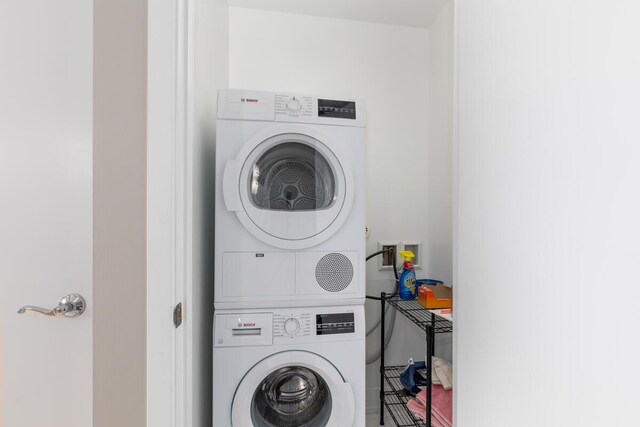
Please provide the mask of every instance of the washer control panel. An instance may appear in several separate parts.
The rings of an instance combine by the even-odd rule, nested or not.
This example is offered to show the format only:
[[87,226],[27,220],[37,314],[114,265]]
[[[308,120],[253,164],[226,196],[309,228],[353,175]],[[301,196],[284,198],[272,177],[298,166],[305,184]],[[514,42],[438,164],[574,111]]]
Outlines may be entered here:
[[355,317],[353,312],[329,312],[325,313],[321,312],[301,312],[293,313],[282,312],[273,314],[273,336],[287,338],[307,337],[313,335],[353,334],[355,331]]
[[308,343],[314,343],[361,340],[365,340],[365,330],[364,305],[351,306],[305,307],[294,307],[273,309],[256,312],[250,309],[226,310],[216,310],[214,317],[214,347],[242,347],[280,345],[298,345]]
[[311,335],[311,313],[279,313],[274,313],[273,318],[273,337],[287,337],[292,338],[296,337],[309,336]]

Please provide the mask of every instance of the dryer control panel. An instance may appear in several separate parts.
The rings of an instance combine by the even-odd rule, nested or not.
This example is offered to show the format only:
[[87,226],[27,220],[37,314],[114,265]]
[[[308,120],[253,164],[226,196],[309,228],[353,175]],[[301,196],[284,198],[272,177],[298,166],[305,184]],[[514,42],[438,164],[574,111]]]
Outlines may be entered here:
[[250,120],[347,126],[360,127],[366,127],[366,113],[363,100],[340,97],[320,97],[296,93],[280,93],[240,90],[220,90],[218,94],[218,119],[252,121]]

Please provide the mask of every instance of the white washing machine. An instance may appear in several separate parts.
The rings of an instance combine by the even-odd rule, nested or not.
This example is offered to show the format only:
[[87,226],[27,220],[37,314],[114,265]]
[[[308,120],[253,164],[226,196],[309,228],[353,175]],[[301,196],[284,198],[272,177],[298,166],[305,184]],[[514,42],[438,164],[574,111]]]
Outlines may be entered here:
[[216,150],[215,269],[215,305],[216,309],[334,304],[364,303],[365,215],[365,114],[363,101],[348,99],[331,99],[295,94],[227,90],[219,92]]
[[215,426],[252,427],[344,427],[365,425],[365,336],[364,305],[305,308],[284,308],[257,311],[241,310],[216,311],[214,318],[213,379],[213,417]]

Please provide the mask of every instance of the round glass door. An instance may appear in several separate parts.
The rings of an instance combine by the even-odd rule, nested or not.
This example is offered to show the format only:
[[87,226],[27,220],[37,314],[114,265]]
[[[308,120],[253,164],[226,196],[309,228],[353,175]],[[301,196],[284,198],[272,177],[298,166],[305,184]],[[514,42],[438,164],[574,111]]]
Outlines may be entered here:
[[247,372],[238,385],[233,400],[231,411],[233,427],[340,427],[352,425],[355,415],[354,394],[350,384],[346,382],[335,366],[322,356],[306,351],[292,350],[272,354],[259,361]]
[[353,201],[353,177],[328,146],[313,136],[297,133],[276,134],[257,142],[252,142],[251,151],[238,157],[244,156],[238,182],[240,186],[239,193],[242,211],[236,212],[243,225],[258,238],[272,245],[288,249],[308,247],[327,238],[340,227],[348,215]]
[[255,427],[278,427],[282,426],[301,427],[321,427],[326,425],[331,414],[332,398],[330,390],[323,378],[311,369],[300,366],[292,366],[279,369],[268,375],[258,386],[253,395],[251,406],[251,419]]
[[255,207],[265,210],[296,211],[323,210],[331,206],[336,201],[336,177],[332,167],[324,156],[312,146],[299,142],[286,141],[272,147],[258,157],[252,166],[250,178],[248,183],[251,196],[251,201]]

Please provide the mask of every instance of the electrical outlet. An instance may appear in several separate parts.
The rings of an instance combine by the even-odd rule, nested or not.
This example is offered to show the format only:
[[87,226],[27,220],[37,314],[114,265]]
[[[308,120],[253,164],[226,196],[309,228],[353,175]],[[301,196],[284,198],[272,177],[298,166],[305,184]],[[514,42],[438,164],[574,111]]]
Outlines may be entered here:
[[415,268],[421,268],[422,245],[421,242],[401,242],[404,247],[403,251],[411,251],[414,255],[413,264]]
[[399,264],[398,259],[398,251],[402,249],[400,249],[400,242],[396,241],[385,241],[381,242],[378,242],[378,250],[382,250],[392,248],[394,249],[394,255],[392,256],[390,253],[384,253],[378,257],[378,270],[390,270],[393,268],[393,256],[396,257],[396,264]]

